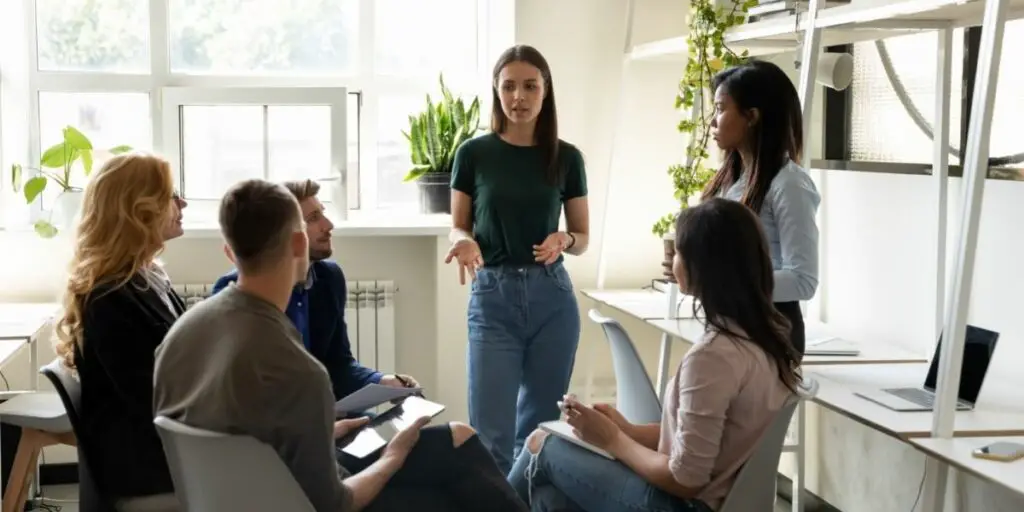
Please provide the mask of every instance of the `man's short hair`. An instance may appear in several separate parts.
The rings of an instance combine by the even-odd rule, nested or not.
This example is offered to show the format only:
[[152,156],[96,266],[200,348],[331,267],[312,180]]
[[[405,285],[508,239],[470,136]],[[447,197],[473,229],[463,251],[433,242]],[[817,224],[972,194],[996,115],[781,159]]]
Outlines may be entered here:
[[233,252],[239,270],[246,273],[259,272],[279,258],[288,250],[289,240],[292,234],[303,229],[301,211],[296,198],[282,185],[259,179],[252,179],[237,183],[226,192],[220,203],[219,220],[222,234]]
[[319,183],[313,180],[307,179],[303,180],[295,180],[285,181],[283,184],[300,203],[305,200],[318,195],[321,187]]

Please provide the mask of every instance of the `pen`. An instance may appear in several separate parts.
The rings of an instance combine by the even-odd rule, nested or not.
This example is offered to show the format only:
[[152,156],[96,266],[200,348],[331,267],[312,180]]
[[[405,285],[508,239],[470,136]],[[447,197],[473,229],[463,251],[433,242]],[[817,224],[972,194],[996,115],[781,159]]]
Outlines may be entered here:
[[[396,379],[406,388],[411,388],[415,387],[409,379],[403,375],[395,374]],[[422,392],[418,392],[414,394],[421,397],[423,396]]]

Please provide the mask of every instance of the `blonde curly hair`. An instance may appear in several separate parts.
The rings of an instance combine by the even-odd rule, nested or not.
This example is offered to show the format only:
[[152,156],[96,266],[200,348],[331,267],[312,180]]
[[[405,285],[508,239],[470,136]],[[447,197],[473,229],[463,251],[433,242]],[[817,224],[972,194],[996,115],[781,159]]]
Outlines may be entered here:
[[74,252],[70,266],[70,272],[63,300],[64,314],[57,324],[56,352],[68,368],[75,369],[75,347],[82,351],[85,310],[91,294],[98,286],[112,285],[112,289],[123,286],[137,274],[151,267],[164,246],[163,231],[172,214],[171,206],[174,196],[173,178],[168,162],[157,156],[140,153],[130,153],[112,157],[92,177],[84,192],[81,221],[77,228]]

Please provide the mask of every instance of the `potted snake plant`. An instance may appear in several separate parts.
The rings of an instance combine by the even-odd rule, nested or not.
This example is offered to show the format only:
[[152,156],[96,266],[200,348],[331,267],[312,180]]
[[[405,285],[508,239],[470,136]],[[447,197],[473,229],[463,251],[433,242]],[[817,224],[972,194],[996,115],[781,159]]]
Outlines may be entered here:
[[450,185],[452,165],[456,151],[461,144],[479,132],[480,104],[478,97],[474,97],[468,108],[462,98],[456,98],[446,86],[442,74],[440,81],[442,99],[435,104],[428,93],[426,100],[426,109],[417,115],[409,115],[409,130],[402,132],[410,146],[412,168],[404,177],[405,182],[416,181],[420,192],[420,212],[429,214],[450,213]]

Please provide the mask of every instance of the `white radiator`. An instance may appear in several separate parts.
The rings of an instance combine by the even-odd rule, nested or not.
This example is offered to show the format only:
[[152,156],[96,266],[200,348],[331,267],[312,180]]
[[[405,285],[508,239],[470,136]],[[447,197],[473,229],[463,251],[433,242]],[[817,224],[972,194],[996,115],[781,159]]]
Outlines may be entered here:
[[[363,365],[387,373],[396,373],[395,293],[396,289],[392,280],[347,280],[348,292],[345,316],[350,341],[354,357]],[[213,287],[212,284],[178,284],[173,287],[185,301],[188,308],[208,297]]]

